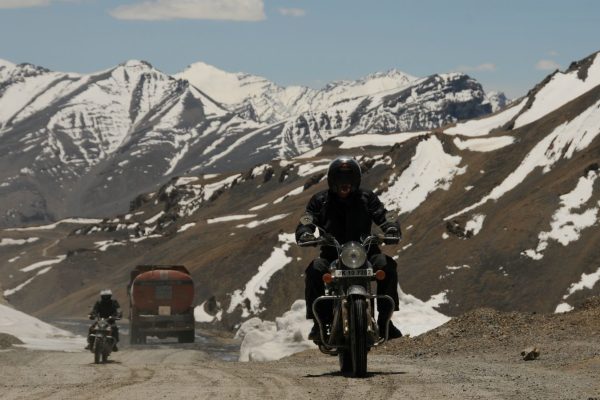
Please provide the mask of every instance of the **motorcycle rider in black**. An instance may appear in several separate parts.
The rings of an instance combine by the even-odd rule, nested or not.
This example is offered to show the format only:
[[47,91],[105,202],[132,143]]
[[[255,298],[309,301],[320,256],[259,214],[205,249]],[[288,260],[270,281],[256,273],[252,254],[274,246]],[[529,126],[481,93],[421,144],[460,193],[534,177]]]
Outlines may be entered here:
[[[401,237],[400,224],[396,221],[386,221],[386,210],[376,194],[368,190],[360,189],[361,171],[357,161],[348,157],[339,157],[330,164],[327,177],[329,189],[315,194],[310,200],[305,211],[312,216],[315,224],[334,236],[339,242],[358,241],[370,235],[372,223],[378,224],[386,236]],[[321,277],[329,271],[329,266],[337,257],[336,248],[321,246],[319,257],[311,262],[305,272],[306,319],[314,319],[312,305],[317,297],[324,295],[326,289]],[[382,253],[378,246],[371,246],[368,253],[369,260],[373,266],[374,270],[383,269],[386,279],[377,282],[377,295],[389,295],[394,301],[396,312],[398,309],[398,291],[397,264],[392,258]],[[297,243],[315,241],[315,226],[299,224],[295,233]],[[377,301],[379,314],[378,323],[380,332],[385,332],[385,316],[389,315],[391,305],[386,301]],[[319,316],[332,316],[333,312],[331,302],[320,302],[318,312]],[[402,333],[390,321],[388,339],[401,337]],[[319,340],[319,328],[316,320],[307,338],[311,340]],[[397,240],[385,244],[398,244]],[[331,323],[324,318],[324,323]]]
[[[114,318],[121,318],[122,314],[119,303],[116,299],[112,299],[112,291],[109,289],[105,289],[100,292],[100,299],[94,304],[92,312],[89,315],[89,319],[94,320],[98,317],[110,319],[112,331],[112,335],[115,340],[113,351],[118,351],[117,343],[119,340],[119,332]],[[90,336],[96,323],[95,321],[89,328],[88,337],[88,343],[85,349],[89,350],[91,346]]]

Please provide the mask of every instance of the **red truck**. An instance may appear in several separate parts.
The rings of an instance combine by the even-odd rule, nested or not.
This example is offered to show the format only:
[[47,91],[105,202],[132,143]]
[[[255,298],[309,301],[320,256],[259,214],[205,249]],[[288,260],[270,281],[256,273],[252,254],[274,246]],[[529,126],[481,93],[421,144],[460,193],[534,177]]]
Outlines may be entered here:
[[188,270],[183,265],[139,265],[131,273],[128,288],[130,303],[130,344],[145,344],[147,336],[156,336],[160,338],[177,337],[179,343],[193,343],[195,336],[195,324],[193,310],[194,288],[193,281]]

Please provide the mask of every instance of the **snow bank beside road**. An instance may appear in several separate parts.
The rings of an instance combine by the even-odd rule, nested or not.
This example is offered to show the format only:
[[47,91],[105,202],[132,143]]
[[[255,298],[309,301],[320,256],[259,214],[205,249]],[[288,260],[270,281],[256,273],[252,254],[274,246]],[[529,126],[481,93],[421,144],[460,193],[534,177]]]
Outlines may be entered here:
[[312,320],[305,320],[305,300],[296,300],[290,310],[274,321],[263,321],[256,317],[243,323],[236,334],[236,338],[243,339],[240,349],[240,361],[261,361],[276,360],[317,346],[306,338],[309,331],[312,326]]
[[[236,334],[236,338],[242,339],[242,344],[240,350],[240,361],[260,361],[277,360],[295,353],[316,347],[312,342],[307,340],[307,336],[312,326],[312,320],[305,320],[305,300],[296,300],[289,311],[284,313],[282,317],[276,318],[275,322],[262,320],[256,317],[243,323]],[[434,309],[447,301],[445,291],[424,302],[404,292],[398,287],[400,306],[400,311],[395,312],[392,318],[393,323],[406,335],[416,336],[433,329],[447,322],[451,319]]]
[[53,326],[33,317],[4,305],[0,305],[0,332],[9,334],[20,339],[25,344],[20,346],[30,349],[41,350],[66,351],[71,352],[82,351],[85,345],[85,338],[73,334]]

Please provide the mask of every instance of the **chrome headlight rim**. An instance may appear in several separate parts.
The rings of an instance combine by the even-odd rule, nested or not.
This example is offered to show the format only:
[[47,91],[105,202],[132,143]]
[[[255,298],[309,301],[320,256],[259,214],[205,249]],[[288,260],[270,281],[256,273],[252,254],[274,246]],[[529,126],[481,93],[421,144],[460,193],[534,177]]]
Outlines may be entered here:
[[357,242],[348,242],[342,246],[340,254],[340,258],[343,265],[351,269],[355,269],[359,268],[364,265],[367,259],[367,254],[364,248]]

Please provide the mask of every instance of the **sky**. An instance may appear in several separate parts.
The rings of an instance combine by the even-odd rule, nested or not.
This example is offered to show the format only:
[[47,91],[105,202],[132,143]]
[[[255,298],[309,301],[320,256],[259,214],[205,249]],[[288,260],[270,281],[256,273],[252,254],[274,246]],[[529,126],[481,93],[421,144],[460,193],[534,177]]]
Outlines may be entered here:
[[501,90],[512,98],[523,95],[553,70],[567,68],[572,61],[581,59],[600,49],[600,1],[590,0],[519,0],[153,0],[0,0],[0,58],[16,63],[27,62],[58,71],[88,73],[104,70],[130,59],[140,59],[169,74],[180,72],[190,64],[201,61],[230,72],[244,72],[263,76],[281,85],[302,85],[318,88],[334,80],[361,78],[369,74],[394,68],[418,77],[461,70],[480,81],[486,90]]

